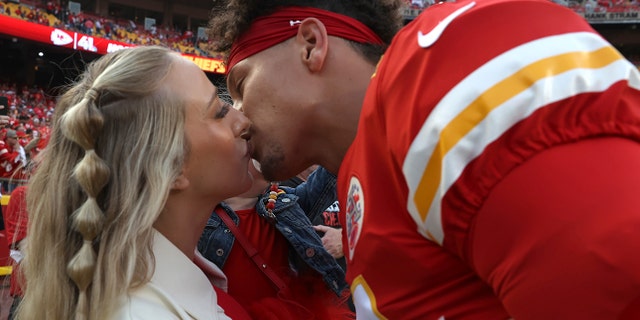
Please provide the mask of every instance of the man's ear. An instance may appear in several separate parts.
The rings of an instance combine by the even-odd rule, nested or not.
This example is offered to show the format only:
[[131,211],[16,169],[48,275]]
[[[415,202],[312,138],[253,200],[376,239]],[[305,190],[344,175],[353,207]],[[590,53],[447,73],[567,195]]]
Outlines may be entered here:
[[324,24],[316,18],[307,18],[302,21],[299,26],[296,41],[300,46],[301,53],[300,51],[302,61],[311,72],[317,72],[322,69],[328,54],[328,35]]
[[172,191],[177,189],[177,191],[186,189],[190,184],[190,182],[188,178],[184,175],[184,169],[180,174],[173,182],[171,188]]

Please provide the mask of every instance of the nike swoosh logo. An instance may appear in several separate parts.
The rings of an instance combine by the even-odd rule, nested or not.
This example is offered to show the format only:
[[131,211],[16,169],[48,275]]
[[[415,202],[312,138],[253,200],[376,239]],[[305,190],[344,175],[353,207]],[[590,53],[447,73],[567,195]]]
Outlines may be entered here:
[[447,26],[456,18],[477,4],[474,2],[472,2],[467,5],[458,9],[437,24],[436,27],[426,34],[424,34],[420,31],[418,31],[418,43],[420,47],[425,48],[429,47],[434,44],[441,35]]

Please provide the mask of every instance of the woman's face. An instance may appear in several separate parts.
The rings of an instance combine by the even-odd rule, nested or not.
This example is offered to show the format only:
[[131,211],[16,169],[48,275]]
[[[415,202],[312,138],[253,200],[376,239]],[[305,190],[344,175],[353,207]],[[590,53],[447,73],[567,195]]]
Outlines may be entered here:
[[184,165],[182,175],[188,180],[190,188],[200,195],[211,197],[211,201],[219,201],[246,191],[252,185],[252,178],[248,168],[251,157],[247,140],[250,122],[243,114],[218,98],[217,89],[194,63],[176,55],[177,62],[173,66],[167,79],[169,87],[178,95],[182,95],[185,102],[185,132],[190,152]]

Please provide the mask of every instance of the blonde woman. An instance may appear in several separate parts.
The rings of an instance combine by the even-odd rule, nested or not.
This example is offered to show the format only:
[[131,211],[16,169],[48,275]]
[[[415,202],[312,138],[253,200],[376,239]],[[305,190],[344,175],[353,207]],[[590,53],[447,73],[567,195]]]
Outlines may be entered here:
[[[138,47],[107,55],[90,65],[79,81],[64,94],[58,103],[50,142],[30,183],[27,199],[30,216],[26,254],[22,265],[26,282],[24,297],[18,312],[18,319],[227,319],[223,309],[217,305],[217,297],[210,280],[224,282],[224,275],[213,265],[203,265],[202,258],[195,253],[196,244],[210,214],[218,202],[248,189],[253,181],[248,171],[248,121],[242,114],[220,100],[216,89],[197,66],[166,49],[157,47]],[[210,269],[208,275],[203,272],[203,266]]]

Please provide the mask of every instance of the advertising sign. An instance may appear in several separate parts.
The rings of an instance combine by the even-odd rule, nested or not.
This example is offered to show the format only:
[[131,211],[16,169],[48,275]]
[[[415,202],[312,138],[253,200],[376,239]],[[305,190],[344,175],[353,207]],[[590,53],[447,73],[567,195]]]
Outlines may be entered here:
[[[134,46],[134,45],[88,35],[72,31],[60,29],[29,22],[19,19],[3,15],[0,15],[0,33],[16,37],[35,41],[46,44],[77,50],[93,52],[100,54],[104,54]],[[205,72],[224,73],[225,69],[222,60],[191,55],[183,54],[184,57],[194,62]]]

